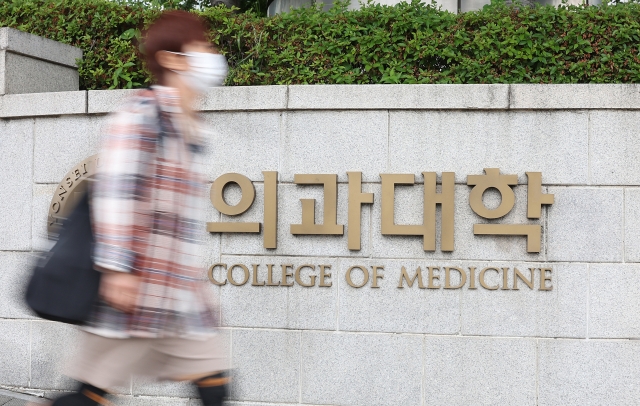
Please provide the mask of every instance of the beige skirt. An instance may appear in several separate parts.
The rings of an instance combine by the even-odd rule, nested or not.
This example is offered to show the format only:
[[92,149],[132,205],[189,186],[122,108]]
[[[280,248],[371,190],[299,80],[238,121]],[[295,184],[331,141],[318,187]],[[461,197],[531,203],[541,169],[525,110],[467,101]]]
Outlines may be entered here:
[[229,366],[224,344],[220,333],[204,340],[197,340],[181,338],[109,338],[82,331],[79,352],[67,371],[67,375],[76,380],[107,390],[127,385],[132,375],[142,376],[155,379],[181,381],[194,380],[226,370]]

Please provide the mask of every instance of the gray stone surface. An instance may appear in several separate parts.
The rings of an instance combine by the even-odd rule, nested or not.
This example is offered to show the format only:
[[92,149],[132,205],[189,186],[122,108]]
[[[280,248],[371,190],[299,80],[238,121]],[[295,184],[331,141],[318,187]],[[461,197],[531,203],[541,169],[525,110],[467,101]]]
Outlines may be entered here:
[[548,261],[608,262],[621,261],[623,257],[623,220],[624,216],[623,207],[623,190],[619,188],[578,188],[550,187],[549,192],[555,194],[555,203],[549,208],[547,233]]
[[289,109],[307,109],[311,110],[332,109],[338,110],[345,109],[363,110],[369,109],[508,109],[508,85],[495,84],[487,85],[461,85],[453,84],[435,85],[431,84],[411,85],[382,85],[296,85],[289,86]]
[[288,403],[297,402],[299,398],[301,344],[300,331],[283,331],[234,329],[232,333],[232,360],[234,368],[233,374],[231,400],[259,401],[268,402],[284,402]]
[[347,182],[347,171],[362,171],[363,181],[372,182],[379,180],[379,174],[387,171],[388,127],[388,113],[384,111],[337,111],[331,112],[298,111],[284,113],[283,136],[281,142],[281,152],[280,177],[281,181],[292,182],[295,174],[336,173],[340,182]]
[[57,183],[61,182],[65,174],[84,159],[98,152],[101,145],[102,133],[102,127],[107,118],[98,116],[78,116],[76,117],[48,118],[36,118],[35,125],[34,168],[34,182],[39,183]]
[[344,333],[305,331],[302,335],[302,363],[301,403],[355,405],[421,405],[421,387],[423,343],[423,337],[417,335]]
[[87,111],[89,114],[104,113],[108,113],[116,111],[126,100],[128,98],[141,90],[138,89],[120,89],[116,90],[91,90],[87,92]]
[[46,321],[33,321],[31,337],[31,371],[30,386],[35,388],[73,390],[78,383],[64,375],[64,371],[70,361],[75,355],[78,348],[78,330],[72,326],[66,324]]
[[0,320],[0,366],[0,383],[3,385],[25,387],[29,385],[30,371],[30,321],[24,320]]
[[38,93],[53,92],[76,91],[79,89],[79,76],[76,68],[69,67],[49,62],[23,55],[1,50],[0,57],[4,59],[4,68],[0,72],[3,77],[4,86],[0,88],[0,94],[15,94]]
[[57,184],[37,184],[33,186],[33,195],[32,210],[33,214],[32,223],[32,250],[37,251],[48,251],[53,245],[56,242],[48,239],[48,225],[47,221],[49,209],[54,193],[58,186]]
[[[421,266],[425,287],[428,283],[428,266],[436,265],[425,261],[405,260],[375,260],[341,259],[339,268],[335,273],[340,293],[339,322],[339,330],[406,333],[453,334],[460,333],[460,308],[461,290],[443,290],[419,289],[417,280],[410,289],[405,283],[403,290],[398,288],[401,274],[401,269],[403,265],[412,278],[417,267]],[[366,268],[369,274],[369,281],[363,288],[354,288],[346,282],[345,275],[351,266],[361,266]],[[373,280],[373,266],[383,266],[385,269],[377,272],[385,276],[378,281],[379,288],[372,288]],[[359,285],[363,283],[363,271],[356,269],[351,272],[353,282]],[[444,285],[444,276],[442,276],[440,285]]]
[[624,206],[625,210],[624,217],[624,241],[625,245],[624,249],[625,255],[625,260],[631,262],[640,262],[640,188],[625,188],[624,193]]
[[[391,111],[390,115],[389,132],[389,173],[414,173],[422,181],[421,172],[429,171],[442,172],[455,172],[457,183],[465,183],[468,174],[481,174],[484,168],[499,168],[503,173],[518,174],[520,183],[527,183],[525,172],[542,172],[542,184],[588,184],[588,115],[584,112],[559,112],[437,111]],[[357,149],[354,154],[358,156],[363,153]]]
[[13,28],[4,27],[0,29],[0,49],[7,50],[70,67],[76,67],[76,60],[82,58],[82,50],[78,48],[39,36],[17,30]]
[[175,397],[182,398],[197,397],[197,388],[189,381],[176,382],[168,381],[152,381],[137,377],[132,377],[132,391],[134,396],[146,396]]
[[235,172],[246,176],[253,181],[262,182],[264,178],[261,171],[278,171],[280,162],[280,131],[281,113],[269,111],[267,112],[219,112],[203,114],[208,129],[210,133],[207,139],[207,154],[206,158],[207,174],[212,181],[222,174]]
[[589,338],[640,338],[640,304],[637,299],[638,293],[637,287],[640,282],[640,266],[628,264],[591,264],[590,269]]
[[640,391],[634,390],[637,386],[638,366],[640,362],[640,341],[560,340],[539,340],[538,349],[538,404],[542,406],[563,404],[567,406],[624,405],[640,404]]
[[79,87],[79,76],[77,71],[76,60],[82,57],[81,49],[11,28],[5,27],[0,29],[0,94],[36,93],[47,92],[77,91]]
[[24,293],[31,271],[36,259],[35,254],[20,252],[0,252],[0,318],[15,319],[22,319],[34,317],[25,304]]
[[243,110],[282,110],[287,108],[287,86],[226,86],[212,88],[202,97],[196,105],[196,110],[203,111],[220,111]]
[[[234,286],[228,282],[220,290],[220,299],[222,306],[222,321],[225,326],[240,327],[252,327],[330,330],[336,329],[336,319],[338,300],[339,271],[338,260],[331,258],[278,257],[238,257],[222,255],[222,261],[230,268],[236,264],[244,264],[249,270],[252,276],[244,286]],[[273,283],[282,283],[282,265],[290,264],[294,267],[287,272],[294,273],[299,266],[309,264],[315,266],[315,271],[305,268],[301,270],[301,278],[305,283],[309,283],[311,275],[316,275],[316,286],[307,288],[298,285],[293,278],[288,278],[289,282],[293,282],[295,286],[252,286],[253,264],[258,264],[258,282],[262,283],[267,281],[267,264],[273,264]],[[333,275],[325,280],[332,283],[331,288],[319,287],[319,277],[320,271],[318,265],[328,265],[332,268],[326,270]],[[234,279],[239,282],[244,278],[244,271],[237,266],[233,271]],[[221,282],[226,279],[226,273],[218,266],[215,273],[215,279]]]
[[536,405],[536,341],[532,339],[503,338],[451,337],[426,337],[424,346],[424,405],[459,405],[464,406],[473,404],[490,405]]
[[[224,406],[291,406],[291,404],[289,403],[267,403],[259,402],[261,403],[248,402],[244,402],[226,401],[225,403],[224,401]],[[201,406],[201,402],[200,404],[198,400],[192,400],[190,406]]]
[[[488,266],[501,268],[508,267],[508,286],[513,289],[513,268],[517,268],[526,278],[530,276],[529,267],[548,267],[554,270],[549,274],[553,280],[546,284],[554,286],[552,291],[540,291],[540,272],[536,269],[534,280],[534,290],[529,289],[526,284],[518,280],[518,291],[501,289],[493,291],[485,290],[478,284],[478,290],[469,290],[465,288],[462,292],[461,321],[463,335],[499,336],[566,337],[587,338],[587,319],[589,288],[588,264],[534,263],[501,263],[495,262],[487,263],[467,262],[460,265],[469,274],[469,266],[476,266],[476,279],[481,269]],[[503,287],[502,274],[498,275],[494,272],[489,272],[486,279],[489,284]]]
[[[363,205],[361,219],[362,250],[358,251],[349,251],[347,237],[348,229],[348,185],[339,185],[338,190],[337,223],[345,226],[343,236],[335,235],[292,235],[290,231],[290,224],[301,224],[302,212],[300,199],[316,199],[316,223],[320,224],[323,220],[323,205],[324,199],[322,185],[294,185],[286,184],[278,186],[278,194],[277,249],[264,249],[262,234],[242,234],[226,233],[222,235],[221,246],[221,254],[246,255],[293,255],[297,256],[330,257],[338,256],[357,257],[368,256],[370,252],[370,244],[369,239],[370,227],[369,218],[371,210],[371,205]],[[241,215],[233,217],[222,215],[222,221],[263,222],[264,217],[263,210],[264,198],[263,185],[256,184],[256,198],[252,206],[248,211]],[[239,187],[229,191],[229,204],[239,198]],[[370,192],[368,185],[364,185],[363,192]]]
[[62,91],[64,92],[45,93],[11,94],[0,96],[0,118],[41,116],[50,116],[80,114],[86,113],[86,103],[87,91]]
[[636,84],[563,84],[554,85],[548,84],[541,85],[535,84],[511,84],[510,89],[510,109],[613,109],[640,108],[640,86]]
[[33,119],[22,119],[9,121],[5,120],[0,121],[0,173],[5,174],[0,191],[0,237],[0,250],[28,250],[31,246],[31,184],[33,165]]
[[[541,220],[529,220],[526,216],[527,205],[526,194],[526,186],[518,186],[514,187],[515,197],[515,207],[505,217],[495,220],[487,220],[475,214],[469,206],[469,195],[471,188],[465,185],[455,186],[454,235],[455,239],[453,252],[440,252],[440,233],[436,233],[436,252],[425,252],[423,248],[423,236],[407,236],[381,235],[381,223],[380,188],[377,184],[373,189],[376,201],[372,214],[372,257],[377,258],[403,258],[453,260],[503,260],[536,261],[544,260],[545,244],[544,235],[546,231],[544,226],[540,254],[527,253],[526,237],[522,236],[473,235],[473,225],[484,223],[509,224],[544,224],[546,215],[543,211]],[[422,224],[423,216],[423,185],[397,186],[395,197],[395,223],[399,225],[411,225]],[[487,190],[484,201],[487,207],[497,207],[501,194],[492,190]],[[436,217],[437,230],[441,229],[439,213]]]
[[115,403],[119,406],[190,406],[190,399],[186,398],[171,398],[140,396],[119,396],[115,398]]
[[611,111],[590,111],[590,149],[589,153],[590,167],[590,175],[591,184],[598,185],[640,185],[640,165],[637,161],[637,157],[640,156],[640,147],[637,141],[638,123],[640,116],[640,112],[636,110],[615,110]]

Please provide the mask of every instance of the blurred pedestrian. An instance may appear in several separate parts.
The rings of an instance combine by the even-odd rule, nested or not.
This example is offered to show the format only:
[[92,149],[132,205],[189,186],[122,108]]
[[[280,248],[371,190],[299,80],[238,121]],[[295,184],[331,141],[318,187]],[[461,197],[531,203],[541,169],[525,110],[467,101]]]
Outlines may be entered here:
[[101,158],[102,164],[90,194],[96,244],[94,252],[95,268],[102,272],[99,301],[94,307],[89,322],[83,329],[78,359],[72,366],[69,375],[81,383],[78,391],[55,400],[53,406],[77,406],[104,405],[110,389],[127,384],[130,375],[141,375],[159,379],[193,382],[205,406],[221,405],[226,394],[228,365],[216,328],[218,322],[214,308],[208,300],[201,257],[204,209],[206,204],[202,166],[203,143],[201,125],[192,107],[194,102],[208,87],[222,85],[227,73],[227,61],[210,44],[204,24],[195,14],[171,10],[162,14],[145,33],[142,45],[148,67],[158,84],[136,94],[122,109],[111,117]]

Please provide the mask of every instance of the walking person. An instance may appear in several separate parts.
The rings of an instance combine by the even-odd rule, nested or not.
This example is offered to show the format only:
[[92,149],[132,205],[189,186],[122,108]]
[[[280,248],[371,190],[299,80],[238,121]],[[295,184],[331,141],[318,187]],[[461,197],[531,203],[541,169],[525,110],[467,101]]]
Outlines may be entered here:
[[111,388],[125,385],[132,374],[161,379],[193,382],[205,406],[220,406],[226,393],[228,365],[216,328],[218,322],[214,307],[209,303],[200,251],[203,247],[198,237],[204,234],[205,180],[202,169],[203,142],[200,123],[191,107],[194,101],[208,87],[222,84],[227,72],[226,60],[211,47],[204,24],[195,14],[179,11],[163,13],[145,33],[143,47],[147,65],[158,84],[136,94],[109,122],[99,170],[90,195],[95,238],[94,265],[102,273],[99,302],[94,306],[89,322],[83,329],[78,359],[70,368],[69,375],[81,383],[77,392],[63,396],[53,402],[53,406],[88,406],[110,404],[106,398]]

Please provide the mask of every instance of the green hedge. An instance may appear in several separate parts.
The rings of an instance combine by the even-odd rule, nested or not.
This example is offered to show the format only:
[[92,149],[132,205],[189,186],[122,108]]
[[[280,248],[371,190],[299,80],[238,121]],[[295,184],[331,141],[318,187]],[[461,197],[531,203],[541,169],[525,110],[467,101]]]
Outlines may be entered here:
[[[303,9],[271,18],[262,17],[250,12],[238,14],[223,8],[211,8],[201,13],[213,28],[213,40],[229,58],[231,68],[228,85],[249,85],[335,83],[365,84],[375,83],[640,83],[640,3],[595,7],[512,7],[498,1],[480,11],[455,15],[415,1],[392,6],[369,5],[358,11],[346,11],[344,5],[337,5],[329,13],[314,9]],[[160,11],[99,0],[5,0],[0,6],[0,26],[9,26],[82,48],[85,54],[79,69],[82,89],[98,89],[148,86],[149,78],[138,55],[136,43],[139,30],[155,18]]]

